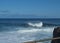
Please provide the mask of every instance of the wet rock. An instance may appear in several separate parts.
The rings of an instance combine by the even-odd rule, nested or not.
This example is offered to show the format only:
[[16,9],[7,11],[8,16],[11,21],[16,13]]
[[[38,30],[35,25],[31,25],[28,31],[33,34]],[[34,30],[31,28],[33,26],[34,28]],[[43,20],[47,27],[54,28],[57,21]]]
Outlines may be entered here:
[[[60,37],[60,27],[56,27],[58,28],[54,28],[53,34],[53,38]],[[52,40],[51,43],[60,43],[60,39],[55,39],[57,40]]]

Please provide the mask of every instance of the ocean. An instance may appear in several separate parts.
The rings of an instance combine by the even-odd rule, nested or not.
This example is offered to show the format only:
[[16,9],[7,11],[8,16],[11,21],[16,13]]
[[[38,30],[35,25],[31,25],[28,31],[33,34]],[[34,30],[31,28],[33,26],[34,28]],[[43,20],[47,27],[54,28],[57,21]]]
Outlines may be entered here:
[[[22,19],[20,18],[21,19],[17,18],[12,19],[14,18],[9,19],[5,18],[7,19],[0,19],[0,43],[23,43],[27,41],[31,41],[43,39],[48,38],[52,38],[53,34],[53,31],[55,27],[60,26],[60,19],[55,19],[57,18],[53,19],[52,18],[50,19],[46,19],[48,18],[44,19],[34,18],[36,19],[32,18],[32,19],[27,18],[29,19]],[[51,39],[50,41],[40,42],[41,43],[51,43]]]

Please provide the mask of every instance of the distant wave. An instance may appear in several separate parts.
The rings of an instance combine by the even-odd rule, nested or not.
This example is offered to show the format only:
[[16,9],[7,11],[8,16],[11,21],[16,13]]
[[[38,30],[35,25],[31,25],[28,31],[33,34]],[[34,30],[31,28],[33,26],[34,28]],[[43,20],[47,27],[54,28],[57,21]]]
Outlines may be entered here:
[[[29,32],[30,31],[30,32],[33,32],[33,31],[36,32],[36,31],[41,31],[39,30],[40,29],[42,28],[43,30],[46,31],[43,29],[43,27],[50,27],[51,26],[57,27],[55,26],[56,24],[49,24],[49,23],[44,23],[44,22],[26,22],[26,23],[20,23],[20,24],[12,24],[10,23],[10,24],[6,24],[5,22],[4,24],[0,24],[0,32],[2,32],[3,31],[4,32],[4,31],[17,31],[17,30],[20,30],[20,28],[23,29],[22,31],[24,32]],[[24,30],[25,29],[25,27],[32,28],[32,30]],[[22,26],[23,28],[21,28]],[[35,28],[34,30],[33,28]],[[23,28],[24,28],[24,29]],[[36,30],[37,29],[37,30]]]
[[60,26],[60,24],[49,23],[41,22],[24,22],[26,23],[23,22],[21,23],[0,23],[0,27],[6,27],[4,26],[8,27],[6,26],[18,27],[16,26],[23,27],[39,27],[37,28],[41,27],[50,26]]
[[37,23],[33,23],[29,22],[28,25],[34,27],[42,27],[43,25],[43,23],[41,22]]
[[25,23],[0,23],[0,26],[17,26],[28,27],[37,27],[48,26],[60,26],[60,24],[56,24],[48,23],[41,22],[37,23],[38,22],[34,23],[32,22],[29,22]]

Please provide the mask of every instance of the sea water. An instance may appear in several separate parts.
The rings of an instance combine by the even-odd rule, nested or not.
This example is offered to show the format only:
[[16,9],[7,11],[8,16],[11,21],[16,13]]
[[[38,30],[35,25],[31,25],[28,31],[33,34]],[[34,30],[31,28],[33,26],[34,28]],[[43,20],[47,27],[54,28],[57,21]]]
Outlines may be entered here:
[[[60,19],[0,19],[0,43],[24,43],[24,42],[38,40],[48,38],[52,38],[53,35],[53,31],[56,26],[60,26]],[[51,43],[51,39],[50,41],[40,42],[41,43]]]

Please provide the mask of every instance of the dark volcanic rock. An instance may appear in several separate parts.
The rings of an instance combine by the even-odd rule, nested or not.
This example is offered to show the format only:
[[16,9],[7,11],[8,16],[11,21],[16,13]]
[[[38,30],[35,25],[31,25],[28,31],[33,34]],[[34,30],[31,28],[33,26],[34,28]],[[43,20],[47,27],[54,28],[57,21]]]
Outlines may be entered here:
[[[53,34],[53,38],[60,37],[60,27],[58,27],[54,29]],[[52,40],[51,43],[60,43],[60,39],[55,39],[57,40]]]

